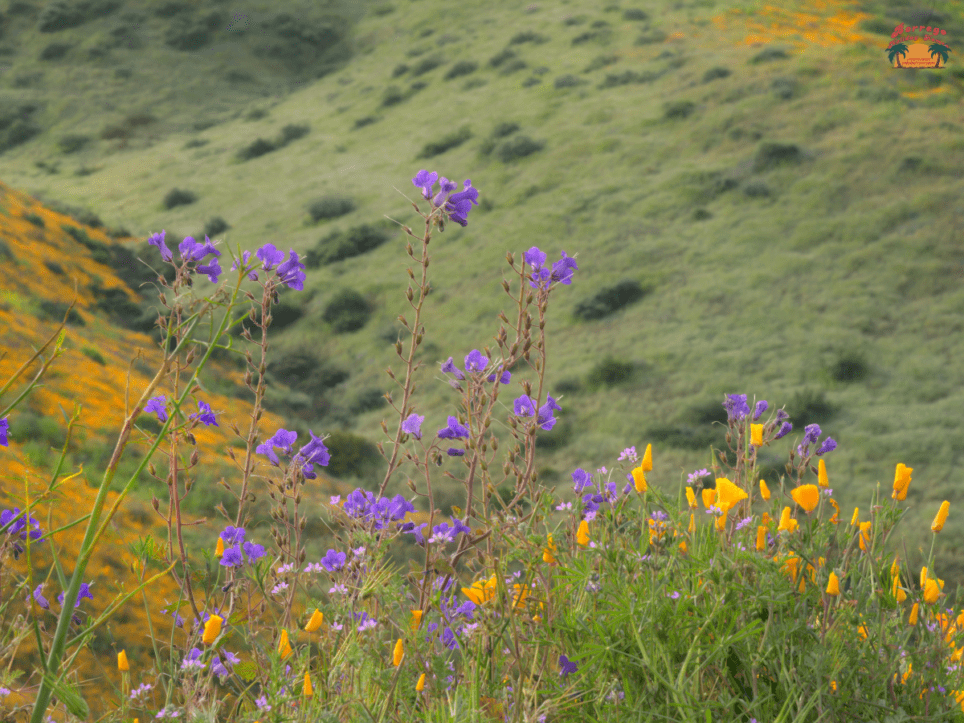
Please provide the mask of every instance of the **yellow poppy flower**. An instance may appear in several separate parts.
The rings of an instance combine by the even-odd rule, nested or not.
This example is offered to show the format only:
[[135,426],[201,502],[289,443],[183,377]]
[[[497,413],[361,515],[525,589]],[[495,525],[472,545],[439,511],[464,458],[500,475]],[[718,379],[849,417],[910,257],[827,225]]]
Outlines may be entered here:
[[691,486],[687,486],[685,491],[688,503],[690,508],[696,508],[697,504],[695,496],[695,492]]
[[819,486],[825,488],[829,487],[829,482],[826,468],[825,459],[820,459],[818,463],[818,482]]
[[308,673],[306,672],[304,677],[303,692],[304,697],[311,697],[313,694],[313,689],[311,681]]
[[759,482],[760,492],[764,501],[769,501],[771,497],[770,491],[767,485],[762,478]]
[[893,579],[899,576],[899,559],[896,555],[890,568],[890,573]]
[[493,598],[497,590],[498,584],[494,574],[486,581],[477,581],[469,588],[461,588],[462,592],[468,597],[477,605],[481,605]]
[[418,629],[422,620],[423,612],[422,610],[411,610],[410,629],[414,631]]
[[790,507],[784,507],[778,527],[778,531],[785,531],[792,532],[796,530],[798,526],[798,523],[796,519],[791,518],[791,511]]
[[419,678],[416,685],[416,691],[420,692],[424,691],[426,674],[422,673]]
[[291,655],[293,651],[289,641],[288,634],[286,629],[282,629],[279,640],[277,650],[283,659]]
[[751,445],[758,447],[763,446],[763,434],[764,424],[750,424],[751,431]]
[[695,514],[691,512],[688,528],[688,533],[693,534],[695,531]]
[[587,520],[582,520],[577,531],[577,543],[581,546],[587,546],[590,540],[588,531],[589,529]]
[[949,501],[945,500],[941,505],[938,512],[933,521],[931,527],[932,531],[936,533],[941,531],[947,519],[949,512]]
[[129,665],[128,660],[126,654],[126,650],[123,650],[118,653],[117,664],[118,670],[123,672],[125,671],[129,671]]
[[870,535],[871,521],[867,521],[859,524],[859,546],[862,551],[866,551],[870,540]]
[[640,466],[644,472],[648,472],[653,470],[652,455],[652,445],[648,444],[646,449],[642,460]]
[[908,621],[908,625],[912,626],[916,625],[918,617],[919,603],[915,602],[913,606]]
[[222,618],[216,615],[211,615],[205,623],[202,639],[202,643],[207,644],[213,643],[220,633],[223,620]]
[[811,484],[806,484],[795,488],[791,491],[791,495],[795,502],[809,514],[816,508],[819,502],[820,493],[818,486]]
[[851,526],[855,525],[858,523],[859,519],[859,508],[855,507],[855,508],[851,521]]
[[726,526],[727,518],[725,514],[721,514],[716,517],[715,525],[716,531],[724,531]]
[[782,567],[783,571],[789,575],[795,583],[799,572],[798,567],[799,569],[800,558],[794,555],[792,555],[787,558]]
[[923,588],[928,578],[928,569],[925,565],[921,570],[919,584]]
[[923,597],[926,604],[934,604],[939,599],[940,591],[937,581],[933,579],[928,579],[925,586]]
[[828,498],[829,504],[833,507],[835,511],[833,515],[830,519],[830,522],[835,525],[839,523],[839,516],[840,510],[839,506],[836,501],[832,498]]
[[840,596],[839,580],[836,574],[833,571],[830,573],[828,585],[826,589],[826,594],[833,596]]
[[761,524],[765,526],[769,526],[773,519],[769,516],[768,512],[764,512],[761,517]]
[[716,481],[716,506],[726,513],[741,501],[748,498],[748,494],[741,488],[725,478],[718,478]]
[[899,582],[899,576],[895,576],[893,580],[892,589],[892,594],[896,599],[898,603],[902,603],[907,597],[906,592],[900,587]]
[[552,534],[547,534],[548,545],[543,552],[543,561],[548,564],[552,564],[556,562],[556,559],[553,554],[557,549],[554,543]]
[[632,470],[632,474],[634,481],[636,491],[641,494],[647,492],[648,486],[643,468],[640,466]]
[[914,470],[901,463],[896,464],[895,478],[893,488],[892,498],[901,501],[905,500],[908,488],[911,481],[911,474]]
[[320,628],[323,622],[323,613],[316,608],[307,624],[306,623],[305,630],[310,633],[314,632]]
[[764,526],[758,526],[756,541],[756,550],[763,552],[766,548],[766,540],[767,528]]
[[685,540],[680,542],[679,548],[682,554],[686,554],[687,552],[687,545]]
[[393,654],[393,666],[398,667],[402,660],[404,653],[403,642],[401,638],[399,638],[396,643],[394,647]]
[[717,493],[715,489],[711,488],[704,488],[701,492],[701,496],[704,506],[704,507],[708,509],[713,506],[716,498]]
[[224,540],[220,537],[218,537],[216,545],[215,557],[222,557],[224,553],[225,548],[224,544]]

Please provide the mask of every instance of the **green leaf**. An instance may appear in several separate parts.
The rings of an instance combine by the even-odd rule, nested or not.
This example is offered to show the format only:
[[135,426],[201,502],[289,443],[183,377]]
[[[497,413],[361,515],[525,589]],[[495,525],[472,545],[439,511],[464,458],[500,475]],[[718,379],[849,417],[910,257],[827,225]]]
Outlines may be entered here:
[[259,671],[258,667],[253,661],[245,661],[235,665],[232,670],[244,680],[248,682],[254,679],[257,675]]
[[66,707],[69,712],[73,715],[84,720],[88,718],[90,713],[89,706],[74,686],[62,680],[55,682],[50,676],[45,674],[44,677],[53,686],[54,694]]

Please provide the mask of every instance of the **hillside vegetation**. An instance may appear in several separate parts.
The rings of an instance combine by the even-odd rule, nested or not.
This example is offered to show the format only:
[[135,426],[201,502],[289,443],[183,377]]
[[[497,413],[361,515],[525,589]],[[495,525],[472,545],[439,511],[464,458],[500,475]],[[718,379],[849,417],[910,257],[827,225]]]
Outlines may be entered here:
[[[406,279],[401,234],[390,218],[405,218],[413,173],[423,167],[479,188],[481,205],[468,228],[451,227],[435,240],[419,411],[437,430],[456,409],[450,391],[430,366],[489,344],[498,326],[505,253],[537,246],[551,255],[578,255],[579,278],[550,310],[548,389],[561,404],[560,423],[544,437],[541,476],[569,495],[572,470],[610,464],[624,447],[652,442],[659,461],[653,483],[674,487],[722,444],[723,394],[744,392],[790,411],[795,430],[772,455],[767,479],[777,482],[779,460],[811,422],[839,442],[826,459],[832,488],[844,508],[866,507],[876,483],[888,487],[898,461],[914,468],[905,543],[912,560],[931,515],[943,498],[953,505],[938,564],[947,579],[964,581],[964,523],[956,516],[964,419],[961,254],[963,140],[959,112],[964,75],[953,54],[946,70],[895,71],[882,51],[896,22],[942,25],[954,50],[964,40],[963,3],[953,1],[929,16],[911,5],[877,2],[827,3],[806,13],[761,3],[681,2],[671,8],[648,2],[444,5],[434,0],[396,0],[392,3],[331,5],[288,3],[287,19],[269,3],[69,3],[9,2],[3,10],[0,87],[3,181],[38,198],[84,210],[121,240],[167,229],[168,238],[207,234],[247,250],[269,240],[308,259],[305,292],[286,294],[284,323],[275,328],[277,404],[306,429],[349,432],[367,440],[373,479],[386,391]],[[54,7],[87,7],[84,22],[54,21]],[[277,40],[295,26],[300,34],[291,56]],[[38,230],[22,223],[12,232],[22,239]]]

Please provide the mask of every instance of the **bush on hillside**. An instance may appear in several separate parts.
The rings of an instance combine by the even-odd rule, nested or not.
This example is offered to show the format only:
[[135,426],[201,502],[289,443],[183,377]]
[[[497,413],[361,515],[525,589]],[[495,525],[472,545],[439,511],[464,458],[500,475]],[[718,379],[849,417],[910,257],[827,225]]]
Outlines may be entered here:
[[754,160],[754,171],[758,172],[770,169],[780,165],[789,164],[797,164],[802,161],[803,155],[800,148],[795,144],[767,142],[761,145]]
[[828,401],[823,391],[819,392],[807,389],[797,392],[786,405],[786,410],[793,422],[795,429],[802,429],[809,424],[818,423],[823,423],[831,419],[836,413],[837,407]]
[[320,240],[315,248],[308,251],[304,262],[308,268],[316,268],[320,266],[360,255],[376,248],[386,242],[390,236],[387,232],[378,227],[365,224],[353,228],[346,232],[334,231]]
[[312,395],[321,395],[346,380],[350,376],[347,371],[328,364],[311,353],[303,351],[296,351],[268,364],[268,372],[279,381],[299,391]]
[[638,282],[634,280],[623,280],[613,286],[600,289],[596,294],[588,299],[577,304],[574,313],[576,317],[585,320],[594,320],[602,318],[611,314],[626,306],[642,299],[651,289],[644,287]]
[[70,154],[80,151],[90,140],[89,136],[78,134],[69,134],[60,138],[58,142],[58,146],[63,153]]
[[855,352],[844,352],[834,361],[830,368],[830,373],[833,379],[839,382],[850,383],[859,381],[865,378],[869,372],[869,368],[866,359],[862,354]]
[[262,138],[258,138],[252,143],[238,151],[237,158],[241,161],[248,161],[274,151],[278,148],[273,142]]
[[707,70],[703,76],[703,82],[707,83],[717,79],[725,78],[731,75],[731,72],[728,68],[717,66]]
[[310,131],[310,126],[302,124],[288,124],[282,128],[278,144],[279,146],[283,146],[293,141],[301,138],[307,135]]
[[86,326],[85,322],[77,310],[76,305],[68,311],[69,304],[61,301],[44,299],[39,302],[39,318],[57,323],[63,322],[65,313],[68,324],[74,324],[80,326]]
[[164,33],[164,41],[166,45],[180,51],[197,51],[211,43],[213,34],[219,27],[223,27],[225,18],[221,13],[215,11],[198,18],[192,18],[182,15],[176,16]]
[[56,0],[45,6],[38,17],[38,30],[43,33],[52,33],[80,26],[88,21],[111,13],[121,6],[121,0],[86,0],[82,2],[69,2],[65,0]]
[[284,63],[292,71],[298,73],[310,72],[315,75],[318,70],[347,60],[352,52],[345,41],[347,34],[346,20],[334,16],[312,19],[293,15],[287,12],[281,12],[261,23],[262,36],[254,51],[257,56],[273,59]]
[[489,63],[490,66],[496,68],[503,65],[505,62],[516,58],[516,54],[513,50],[506,48],[490,58]]
[[336,333],[352,332],[362,328],[370,319],[372,312],[371,306],[362,294],[352,289],[345,289],[335,295],[326,306],[322,315],[323,320],[331,325]]
[[636,365],[631,362],[627,362],[608,356],[595,365],[587,376],[586,383],[590,390],[595,391],[603,387],[612,387],[630,382],[636,370]]
[[757,64],[765,62],[769,62],[777,60],[787,59],[789,56],[785,50],[780,48],[768,47],[753,57],[749,62],[753,64]]
[[519,135],[499,145],[495,153],[496,157],[503,163],[510,163],[528,156],[543,149],[546,144],[541,141],[537,141],[525,135]]
[[385,466],[384,460],[379,453],[377,446],[362,437],[347,431],[337,430],[330,432],[324,442],[332,456],[329,465],[323,469],[326,474],[339,478],[350,476],[356,476],[362,478],[375,474]]
[[385,107],[388,107],[399,104],[405,100],[405,93],[397,86],[393,85],[387,87],[383,92],[381,105]]
[[222,233],[230,228],[230,226],[222,217],[218,216],[212,218],[206,222],[203,232],[204,235],[211,237]]
[[302,306],[283,300],[282,300],[272,306],[270,313],[271,319],[270,329],[276,331],[282,330],[293,324],[303,317],[305,312]]
[[634,9],[626,9],[623,14],[623,19],[631,21],[643,21],[649,19],[649,15],[644,10],[632,8]]
[[332,219],[345,215],[354,211],[356,207],[354,200],[348,197],[333,195],[328,195],[317,200],[309,206],[308,211],[312,221],[316,223],[320,221]]
[[472,134],[468,126],[462,126],[462,127],[425,145],[421,151],[416,157],[418,159],[429,159],[461,145],[471,138]]
[[164,196],[163,203],[165,209],[169,210],[181,205],[189,205],[197,201],[197,195],[191,191],[173,188]]
[[478,68],[478,63],[471,61],[463,60],[456,63],[445,73],[444,78],[446,80],[450,80],[474,73]]
[[51,43],[44,48],[41,52],[39,58],[45,61],[62,59],[72,46],[65,43]]
[[523,31],[513,36],[508,43],[511,45],[516,45],[529,42],[536,44],[541,44],[546,42],[549,39],[533,31]]
[[11,148],[24,144],[42,132],[42,130],[38,124],[30,120],[16,119],[4,131],[0,129],[0,153]]
[[645,433],[645,438],[656,444],[668,445],[676,448],[698,450],[720,445],[723,440],[723,433],[721,429],[707,428],[696,428],[687,426],[671,425],[652,427]]
[[653,82],[659,78],[661,74],[651,71],[637,72],[628,70],[624,72],[616,74],[607,74],[605,78],[598,87],[604,89],[631,84],[639,84]]
[[[96,308],[112,317],[126,327],[131,328],[131,324],[136,324],[139,330],[145,330],[143,321],[144,311],[140,304],[134,302],[122,288],[105,289],[96,282],[87,287],[94,297]],[[146,330],[150,330],[157,315],[153,313],[150,324]]]
[[678,100],[669,102],[664,105],[664,117],[667,119],[685,119],[692,115],[696,109],[696,103],[686,100]]
[[413,67],[411,72],[412,76],[416,77],[427,73],[442,65],[444,62],[439,56],[432,56],[423,59]]

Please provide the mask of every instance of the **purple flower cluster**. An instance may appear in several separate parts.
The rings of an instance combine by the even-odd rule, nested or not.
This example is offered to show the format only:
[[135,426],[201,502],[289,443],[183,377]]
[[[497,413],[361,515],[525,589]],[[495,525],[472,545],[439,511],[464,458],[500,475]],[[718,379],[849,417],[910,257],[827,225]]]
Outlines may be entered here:
[[[293,457],[297,463],[303,466],[303,473],[306,479],[314,479],[318,476],[313,470],[313,464],[327,466],[330,461],[330,453],[324,444],[322,439],[314,435],[313,431],[309,429],[311,441],[307,444]],[[285,454],[291,454],[293,445],[297,438],[297,432],[280,429],[274,435],[256,448],[256,452],[267,456],[273,465],[279,466],[280,462],[274,448],[278,448]]]
[[[553,397],[547,395],[547,403],[538,409],[538,415],[536,423],[545,431],[550,431],[557,421],[553,416],[553,411],[561,411],[561,408]],[[517,416],[527,417],[536,416],[535,406],[533,401],[528,395],[523,395],[514,400],[513,411]]]
[[[259,248],[255,255],[263,262],[262,269],[268,271],[277,266],[276,272],[281,282],[296,290],[303,290],[303,283],[305,279],[304,264],[300,262],[298,254],[292,250],[289,251],[289,259],[284,262],[284,253],[269,243]],[[207,274],[212,283],[217,283],[219,276],[223,271],[220,267],[217,259],[221,254],[206,235],[204,244],[199,243],[193,237],[187,236],[178,246],[183,261],[202,261],[212,254],[216,257],[208,264],[199,264],[192,270],[200,273]],[[158,248],[164,261],[173,262],[173,254],[165,243],[166,230],[149,236],[148,243]],[[241,262],[246,267],[251,255],[251,251],[244,251]],[[257,273],[251,269],[247,275],[252,280],[257,280]],[[231,269],[236,271],[239,267],[237,259]]]
[[737,421],[741,420],[751,412],[747,400],[747,394],[729,394],[727,399],[723,404],[728,416],[728,422]]
[[0,445],[4,446],[8,446],[9,421],[8,418],[0,419]]
[[[816,443],[821,434],[821,430],[818,424],[811,424],[806,427],[804,433],[804,437],[801,443],[797,448],[797,453],[801,456],[808,456],[810,446]],[[827,437],[819,447],[815,450],[815,454],[819,456],[834,450],[838,444],[831,437]]]
[[543,267],[547,259],[547,254],[543,252],[537,247],[533,247],[524,253],[524,260],[533,269],[530,278],[530,286],[535,289],[547,287],[550,282],[557,282],[566,285],[571,285],[574,270],[579,270],[574,257],[568,257],[565,251],[561,252],[562,259],[553,263],[551,270]]
[[[8,537],[18,535],[21,540],[27,541],[28,537],[31,542],[38,542],[43,540],[43,533],[40,528],[39,523],[36,519],[25,514],[18,517],[21,513],[21,509],[16,507],[12,510],[3,510],[0,514],[0,532],[5,532]],[[14,558],[18,559],[20,554],[24,552],[24,547],[15,541],[13,547]]]
[[457,183],[442,177],[440,181],[440,190],[436,195],[433,191],[434,185],[439,179],[438,172],[429,172],[423,169],[419,171],[412,181],[414,185],[422,190],[423,198],[431,200],[433,209],[442,209],[444,214],[451,220],[466,228],[467,224],[467,215],[473,204],[478,205],[478,190],[472,187],[470,180],[466,180],[463,185],[463,191],[452,194],[458,188]]
[[[467,372],[484,372],[490,360],[486,357],[478,350],[473,350],[464,359],[465,368]],[[457,380],[464,380],[466,375],[454,365],[453,357],[449,357],[447,361],[440,366],[443,373],[452,373]],[[498,378],[500,384],[505,385],[509,383],[512,375],[509,371],[505,371],[500,374],[495,373],[489,374],[486,378],[489,383],[493,382]]]
[[[616,482],[610,481],[604,484],[600,482],[598,486],[593,480],[591,474],[579,467],[572,474],[576,495],[582,495],[584,517],[588,520],[594,519],[596,513],[603,504],[615,504],[619,497]],[[630,473],[627,477],[628,481],[622,491],[622,495],[629,494],[634,484],[632,476]]]
[[[150,399],[145,406],[144,411],[150,413],[156,413],[160,422],[166,422],[168,418],[166,407],[166,396],[162,395]],[[214,413],[208,403],[202,401],[198,401],[199,412],[194,414],[190,415],[190,419],[198,419],[207,426],[219,426]]]
[[403,521],[406,515],[415,511],[415,507],[400,494],[392,498],[383,497],[376,500],[374,493],[358,488],[347,495],[343,508],[346,514],[353,518],[374,523],[374,528],[378,530],[384,529],[389,523]]
[[252,563],[266,555],[265,549],[262,545],[251,542],[244,542],[246,533],[245,528],[228,526],[220,535],[225,544],[225,549],[220,562],[220,566],[231,567],[240,567],[245,563],[242,548],[248,559],[248,563]]

